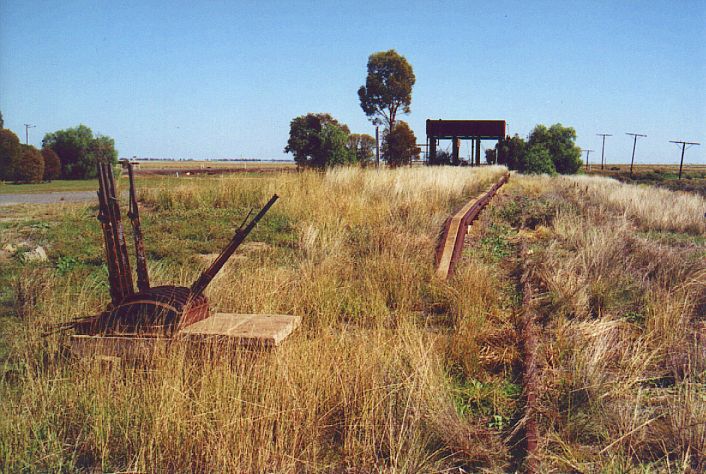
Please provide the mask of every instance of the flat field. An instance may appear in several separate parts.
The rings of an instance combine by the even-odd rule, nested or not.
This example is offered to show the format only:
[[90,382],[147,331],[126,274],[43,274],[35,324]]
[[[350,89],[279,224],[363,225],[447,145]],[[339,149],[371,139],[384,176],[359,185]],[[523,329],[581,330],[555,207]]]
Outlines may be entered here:
[[668,165],[660,164],[652,165],[646,164],[634,165],[632,177],[629,165],[605,165],[604,169],[594,164],[585,170],[587,174],[614,178],[627,183],[652,185],[678,191],[685,191],[698,193],[702,196],[706,196],[706,165],[698,164],[684,164],[682,171],[682,179],[678,180],[679,165]]
[[[41,336],[52,324],[101,311],[109,301],[101,237],[94,204],[24,205],[0,209],[0,407],[0,469],[4,471],[335,472],[508,472],[525,465],[521,341],[522,283],[530,282],[537,290],[531,304],[538,315],[539,443],[535,456],[541,472],[702,472],[706,466],[706,201],[699,195],[621,183],[604,177],[526,177],[514,175],[473,226],[454,276],[448,282],[434,278],[433,255],[445,218],[501,176],[502,167],[471,168],[337,169],[323,173],[232,175],[164,181],[140,187],[141,215],[153,284],[190,284],[221,248],[250,208],[257,208],[274,193],[282,196],[206,293],[216,311],[302,315],[303,326],[277,350],[267,353],[248,352],[193,354],[185,347],[172,347],[145,366],[107,366],[69,357],[64,334]],[[29,262],[25,253],[41,244],[50,260]]]

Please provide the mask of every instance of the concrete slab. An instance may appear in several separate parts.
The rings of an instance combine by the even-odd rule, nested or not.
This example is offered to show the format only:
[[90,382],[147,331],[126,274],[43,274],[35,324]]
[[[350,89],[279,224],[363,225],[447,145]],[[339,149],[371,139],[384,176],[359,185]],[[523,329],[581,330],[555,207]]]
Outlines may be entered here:
[[176,336],[180,338],[191,338],[208,339],[212,338],[225,339],[232,343],[245,346],[276,347],[300,325],[302,319],[298,316],[271,314],[240,314],[218,313],[210,317],[184,328]]
[[128,336],[106,336],[74,335],[70,337],[71,352],[78,357],[100,357],[132,359],[149,359],[158,351],[162,351],[173,342],[192,342],[197,344],[213,342],[222,343],[229,347],[242,347],[267,349],[279,346],[301,323],[301,317],[289,315],[267,314],[241,314],[218,313],[184,328],[171,338]]

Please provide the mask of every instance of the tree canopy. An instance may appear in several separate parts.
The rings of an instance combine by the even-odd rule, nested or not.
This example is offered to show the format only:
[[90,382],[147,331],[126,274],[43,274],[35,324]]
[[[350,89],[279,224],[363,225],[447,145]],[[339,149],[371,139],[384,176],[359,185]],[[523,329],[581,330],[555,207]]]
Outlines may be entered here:
[[355,154],[348,148],[348,143],[350,131],[346,125],[340,123],[328,113],[310,113],[294,118],[290,124],[290,132],[288,142],[283,152],[293,154],[295,162],[300,166],[319,168],[340,164],[351,163],[355,161]]
[[366,84],[358,89],[358,93],[361,107],[367,116],[376,124],[383,123],[389,132],[394,129],[398,112],[409,113],[410,109],[412,89],[416,79],[411,66],[403,56],[402,56],[393,49],[386,51],[378,52],[368,56]]
[[362,166],[366,166],[372,163],[375,155],[375,147],[376,145],[375,138],[367,134],[350,134],[348,142],[348,148],[355,154],[357,162]]
[[4,180],[8,181],[14,179],[13,163],[20,152],[20,143],[19,139],[11,130],[5,129],[0,129],[0,180]]
[[411,161],[418,158],[421,150],[416,144],[416,137],[406,122],[400,120],[391,131],[386,135],[383,147],[384,155],[385,159],[389,166],[394,167],[410,164]]
[[574,128],[570,127],[565,127],[558,123],[548,127],[540,124],[535,127],[529,137],[528,144],[529,148],[538,145],[542,146],[548,151],[557,173],[564,174],[575,174],[580,168],[582,164],[580,148],[575,144],[576,132]]
[[20,152],[14,158],[12,166],[13,180],[20,183],[34,183],[42,181],[44,174],[44,158],[38,149],[30,145],[20,145]]
[[83,124],[79,126],[46,134],[42,142],[43,147],[52,149],[58,156],[62,165],[62,177],[69,179],[79,179],[92,178],[96,176],[96,163],[98,159],[104,159],[116,165],[118,155],[112,138],[100,135],[94,136],[92,130]]
[[61,175],[61,165],[60,160],[57,154],[51,149],[47,148],[42,148],[41,153],[44,159],[44,172],[43,181],[51,181],[57,178]]
[[574,174],[579,170],[582,164],[580,156],[580,149],[575,145],[576,133],[573,128],[555,124],[549,127],[540,124],[536,126],[531,133],[527,142],[517,135],[501,140],[496,147],[498,164],[504,164],[510,169],[528,173],[549,173]]

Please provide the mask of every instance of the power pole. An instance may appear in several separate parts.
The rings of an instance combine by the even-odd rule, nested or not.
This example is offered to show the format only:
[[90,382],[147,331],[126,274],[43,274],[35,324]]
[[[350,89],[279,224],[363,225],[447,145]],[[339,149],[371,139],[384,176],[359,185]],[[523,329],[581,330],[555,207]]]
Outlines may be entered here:
[[604,168],[604,156],[605,142],[605,138],[608,136],[612,136],[611,134],[607,134],[603,133],[601,134],[597,134],[597,136],[602,136],[602,146],[601,165],[601,170],[605,169]]
[[631,162],[630,171],[630,176],[632,179],[633,173],[633,168],[635,153],[636,146],[636,142],[638,137],[645,137],[648,135],[633,133],[626,133],[626,134],[634,137],[634,142],[633,146]]
[[684,156],[686,145],[693,146],[697,146],[701,144],[696,142],[676,141],[670,141],[670,143],[681,144],[682,146],[681,158],[679,171],[679,175],[678,179],[681,180],[682,175],[682,171]]
[[586,169],[590,171],[589,158],[590,152],[595,151],[593,150],[587,149],[583,150],[583,149],[580,151],[585,151],[586,153]]
[[29,128],[33,128],[37,126],[36,125],[30,124],[24,124],[26,133],[26,145],[28,145],[28,132]]

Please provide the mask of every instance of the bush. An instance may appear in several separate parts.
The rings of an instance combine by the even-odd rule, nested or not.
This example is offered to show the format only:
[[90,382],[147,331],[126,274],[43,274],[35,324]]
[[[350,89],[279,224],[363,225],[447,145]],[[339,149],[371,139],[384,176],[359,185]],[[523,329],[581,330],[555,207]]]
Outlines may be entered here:
[[523,158],[522,172],[529,174],[547,174],[552,175],[557,173],[549,151],[543,145],[532,145],[527,151]]
[[288,143],[284,150],[285,153],[292,153],[296,163],[300,166],[319,168],[341,164],[353,163],[356,159],[356,153],[349,148],[349,139],[350,131],[346,125],[340,123],[329,114],[322,113],[318,114],[310,113],[306,115],[294,118],[290,124],[290,131]]
[[548,127],[540,124],[535,127],[529,137],[528,146],[541,145],[547,150],[552,161],[556,172],[563,174],[574,174],[581,168],[582,162],[580,149],[575,145],[576,131],[571,127],[565,127],[558,123]]
[[46,134],[42,143],[44,148],[51,148],[58,156],[62,166],[62,176],[66,179],[86,179],[95,177],[97,173],[96,164],[98,159],[103,159],[113,164],[117,164],[117,152],[114,146],[114,140],[110,137],[99,135],[94,136],[92,130],[84,125]]
[[21,151],[16,156],[12,166],[13,179],[15,182],[26,183],[41,182],[44,175],[44,158],[39,150],[32,146],[28,145],[21,145]]
[[52,150],[48,148],[44,148],[40,151],[44,159],[44,172],[43,181],[51,181],[59,177],[61,173],[61,163],[59,158],[57,154]]
[[20,142],[18,138],[11,130],[5,129],[0,129],[0,180],[4,180],[8,181],[14,179],[12,168],[13,167],[13,163],[17,158],[17,156],[20,152]]
[[409,164],[414,159],[418,157],[421,150],[416,144],[416,138],[413,132],[409,127],[407,123],[403,121],[399,121],[395,126],[393,130],[387,134],[383,148],[385,159],[390,167],[395,167]]

